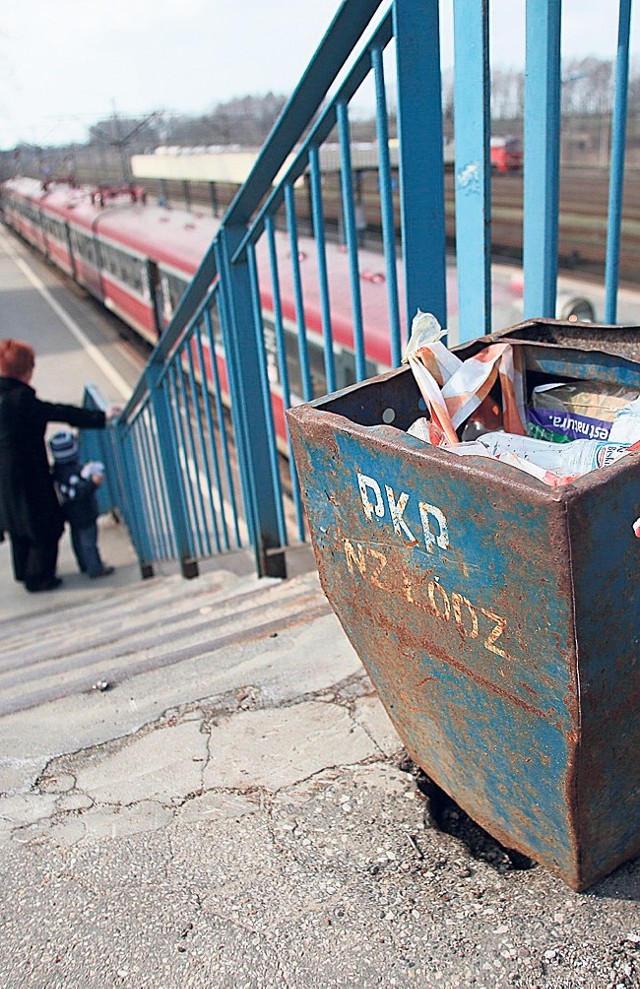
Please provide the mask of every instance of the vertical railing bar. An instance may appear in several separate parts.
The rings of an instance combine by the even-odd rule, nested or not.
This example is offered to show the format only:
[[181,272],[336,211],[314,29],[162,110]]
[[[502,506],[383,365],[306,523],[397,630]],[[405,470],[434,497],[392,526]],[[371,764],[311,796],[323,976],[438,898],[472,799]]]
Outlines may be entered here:
[[135,465],[136,482],[139,493],[141,515],[147,520],[149,528],[150,559],[157,559],[161,556],[158,549],[157,528],[157,521],[154,515],[154,506],[149,505],[147,477],[148,468],[145,459],[144,450],[141,443],[140,427],[138,426],[131,435],[131,447]]
[[459,341],[465,341],[491,331],[491,251],[490,156],[489,31],[488,3],[475,0],[454,0],[455,77],[454,82],[455,163],[456,243],[459,317]]
[[116,420],[112,436],[112,442],[117,474],[116,484],[120,495],[118,505],[126,525],[129,530],[138,557],[145,562],[150,562],[149,559],[144,560],[144,551],[148,548],[145,543],[141,522],[143,517],[137,513],[135,506],[137,491],[137,485],[130,476],[128,450],[128,438],[125,426]]
[[254,244],[248,246],[247,254],[252,295],[252,301],[254,320],[256,355],[264,396],[264,410],[267,432],[269,458],[271,465],[274,488],[273,492],[275,504],[279,538],[282,545],[287,545],[287,536],[285,523],[274,420],[267,370],[267,365],[260,297],[260,290]]
[[[144,479],[147,490],[155,480],[159,496],[157,506],[157,514],[155,519],[156,529],[156,543],[160,546],[159,555],[163,558],[167,559],[177,554],[177,547],[171,514],[169,510],[161,459],[158,454],[157,425],[155,417],[149,408],[144,412],[139,424],[139,442],[145,465]],[[148,501],[150,495],[147,491],[146,496]]]
[[[179,365],[181,372],[181,387],[185,406],[187,413],[187,426],[190,449],[196,476],[195,485],[198,505],[200,509],[200,519],[202,524],[200,540],[208,555],[211,555],[212,547],[207,519],[205,502],[201,482],[201,465],[198,460],[198,453],[194,433],[194,420],[201,437],[201,429],[193,366],[192,353],[193,331],[184,347],[183,353],[186,353],[191,402],[187,394],[185,376],[182,361]],[[204,460],[205,471],[207,468],[206,453]],[[208,489],[210,497],[211,487],[209,482]],[[204,452],[200,443],[200,453]]]
[[114,423],[112,428],[108,430],[108,434],[106,439],[108,446],[107,460],[105,460],[111,473],[110,488],[113,494],[112,505],[125,523],[130,514],[130,508],[128,504],[128,492],[123,483],[123,464],[120,457],[119,445],[116,432],[116,424]]
[[318,146],[312,145],[309,150],[310,181],[313,228],[318,264],[318,276],[320,293],[325,369],[328,393],[336,391],[335,358],[333,344],[333,335],[331,321],[331,311],[328,272],[327,267],[325,228],[319,155]]
[[396,53],[398,86],[397,100],[399,172],[404,286],[405,333],[409,334],[412,320],[418,308],[432,312],[443,327],[447,326],[445,203],[444,184],[439,5],[431,0],[394,0],[392,11]]
[[313,399],[313,388],[309,364],[302,284],[300,267],[297,224],[293,188],[291,184],[286,183],[284,190],[287,224],[290,246],[294,298],[298,331],[298,349],[303,396],[301,396],[306,401]]
[[140,438],[136,431],[130,435],[130,446],[129,451],[136,479],[140,516],[147,521],[148,559],[152,560],[158,558],[156,537],[153,518],[148,516],[147,509],[146,491],[141,484],[144,480],[144,470],[143,455],[140,446]]
[[[221,552],[220,527],[222,527],[222,543],[225,549],[229,549],[228,533],[224,513],[222,482],[219,466],[214,425],[211,413],[211,397],[207,385],[207,376],[202,343],[202,324],[198,324],[195,336],[200,376],[200,387],[201,399],[205,414],[205,419],[209,444],[209,455],[204,457],[205,461],[209,490],[215,540],[217,551]],[[217,507],[213,495],[209,463],[210,456],[213,467],[218,503]],[[220,520],[220,526],[218,522],[218,516]]]
[[146,436],[145,430],[139,425],[135,433],[135,439],[138,455],[137,459],[142,469],[137,473],[137,482],[144,496],[144,517],[148,519],[153,539],[154,557],[158,558],[163,554],[158,536],[160,528],[157,503],[150,496],[150,489],[149,476],[151,471],[147,454],[144,443]]
[[128,498],[131,515],[128,521],[130,531],[135,534],[139,540],[138,555],[143,567],[153,560],[151,541],[147,520],[142,508],[141,492],[138,480],[138,472],[133,465],[135,461],[134,438],[130,430],[126,430],[118,424],[116,428],[121,434],[120,448],[123,456],[123,470],[125,483],[128,482]]
[[254,547],[256,543],[255,514],[252,508],[253,502],[253,495],[248,483],[249,468],[247,464],[247,449],[244,437],[248,428],[245,418],[244,405],[239,399],[238,392],[240,385],[237,379],[236,361],[233,353],[228,353],[227,342],[232,334],[232,321],[229,311],[229,303],[226,292],[230,290],[230,274],[227,256],[223,257],[222,246],[219,240],[215,241],[215,253],[216,263],[221,276],[219,295],[219,314],[224,346],[227,375],[231,404],[240,417],[238,430],[234,421],[234,434],[236,454],[238,458],[240,482],[247,526],[249,542]]
[[162,530],[158,512],[158,505],[150,496],[151,485],[149,479],[152,472],[147,444],[148,436],[143,420],[138,420],[138,426],[134,433],[136,456],[139,467],[137,474],[143,498],[143,506],[144,515],[150,520],[153,545],[153,557],[157,559],[163,557],[163,546],[160,534]]
[[290,385],[285,340],[279,273],[273,216],[266,216],[265,221],[265,228],[269,251],[273,305],[274,328],[279,369],[279,375],[285,408],[290,408],[291,402]]
[[280,536],[275,491],[276,480],[270,455],[266,406],[271,400],[262,374],[267,370],[256,359],[256,308],[261,319],[259,298],[255,298],[250,276],[248,252],[236,256],[236,248],[247,235],[245,224],[224,227],[219,236],[220,279],[225,299],[222,328],[228,367],[232,369],[233,399],[231,410],[236,438],[240,441],[244,454],[240,462],[248,495],[246,506],[250,523],[251,541],[258,575],[283,578],[286,574],[286,560]]
[[350,142],[350,131],[347,104],[340,101],[337,105],[337,115],[341,164],[341,171],[340,175],[345,239],[349,264],[352,307],[354,347],[355,353],[355,367],[357,380],[363,380],[366,376],[366,366],[364,340],[362,303],[359,279],[358,248],[354,204]]
[[[185,418],[189,425],[189,413],[188,404],[182,371],[181,359],[182,355],[179,350],[171,366],[171,385],[173,390],[175,423],[177,427],[180,443],[181,456],[184,472],[184,483],[187,493],[189,508],[190,536],[199,553],[203,554],[203,545],[201,535],[194,483],[192,472],[189,468],[189,457],[190,453],[185,426]],[[192,462],[197,475],[197,466],[192,455]]]
[[[177,472],[180,479],[180,496],[186,530],[185,535],[188,552],[193,556],[196,552],[192,527],[193,508],[190,502],[192,494],[187,473],[184,451],[185,446],[181,418],[181,413],[175,380],[175,356],[167,367],[167,372],[162,381],[161,387],[165,395],[166,402],[170,417],[170,438]],[[181,473],[183,463],[185,472]],[[172,493],[169,491],[169,500]]]
[[376,127],[378,142],[378,172],[383,248],[385,260],[390,331],[391,364],[397,367],[401,361],[402,349],[398,289],[395,228],[391,182],[391,170],[389,146],[388,115],[384,74],[383,53],[381,47],[373,47],[371,53],[376,95]]
[[149,455],[153,476],[159,478],[161,527],[162,542],[166,559],[178,557],[178,549],[172,514],[169,505],[169,497],[166,478],[159,447],[158,434],[158,425],[154,410],[149,407],[144,414],[146,422],[146,439],[149,449]]
[[631,13],[631,0],[620,0],[614,98],[612,117],[611,153],[605,271],[605,321],[612,324],[616,322],[623,193],[625,160],[629,65],[629,44]]
[[[232,511],[236,543],[236,547],[240,548],[242,544],[239,528],[235,489],[232,474],[224,410],[221,394],[221,387],[217,362],[214,336],[210,311],[208,307],[204,312],[205,324],[210,351],[211,372],[214,389],[214,396],[225,475],[227,483],[227,494]],[[221,496],[221,509],[225,534],[227,534],[227,524],[224,500]],[[225,536],[228,548],[228,535]]]
[[[274,326],[280,381],[285,410],[291,407],[291,398],[284,327],[282,313],[282,306],[274,225],[272,216],[266,216],[265,221],[265,227],[269,250],[273,304]],[[293,456],[289,431],[287,426],[287,439],[288,443],[290,472],[297,524],[300,541],[305,541],[304,513],[296,464]]]
[[145,371],[151,398],[156,429],[154,435],[162,466],[162,475],[165,479],[167,494],[167,503],[175,540],[176,556],[179,560],[183,577],[188,578],[197,576],[198,570],[195,558],[189,511],[188,496],[181,467],[181,458],[176,431],[176,414],[175,403],[172,398],[170,380],[173,363],[166,365],[164,371],[155,361],[150,361]]
[[[213,497],[213,486],[207,449],[205,441],[201,405],[201,396],[197,386],[194,363],[193,346],[198,350],[199,325],[196,325],[193,330],[190,343],[187,349],[188,357],[188,373],[192,404],[202,468],[204,472],[211,518],[211,532],[213,533],[215,549],[219,553],[221,549],[218,530],[216,509]],[[206,537],[211,553],[211,544],[207,522],[206,507],[203,500],[203,514]],[[204,399],[204,405],[208,404]]]
[[560,105],[560,38],[561,0],[526,0],[526,60],[525,83],[523,264],[524,270],[524,317],[555,317],[556,306],[558,253],[559,163]]

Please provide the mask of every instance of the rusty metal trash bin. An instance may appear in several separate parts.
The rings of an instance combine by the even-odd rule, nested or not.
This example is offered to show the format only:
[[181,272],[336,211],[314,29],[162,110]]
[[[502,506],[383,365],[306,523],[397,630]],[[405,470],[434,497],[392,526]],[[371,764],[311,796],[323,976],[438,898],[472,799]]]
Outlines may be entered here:
[[[418,441],[404,431],[425,409],[410,371],[401,368],[287,412],[321,584],[413,760],[477,822],[502,843],[533,858],[579,891],[640,853],[640,732],[637,708],[640,691],[640,543],[632,528],[640,513],[640,453],[633,453],[564,487],[550,488],[507,465],[471,457],[458,457]],[[640,388],[640,331],[531,320],[505,335],[523,349],[526,379],[590,379]],[[497,338],[486,337],[456,351],[463,359]]]

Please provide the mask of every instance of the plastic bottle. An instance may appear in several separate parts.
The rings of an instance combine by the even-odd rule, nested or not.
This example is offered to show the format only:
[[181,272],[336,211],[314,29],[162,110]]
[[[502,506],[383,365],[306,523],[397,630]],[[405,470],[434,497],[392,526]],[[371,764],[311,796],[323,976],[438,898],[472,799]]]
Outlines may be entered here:
[[573,441],[561,444],[498,431],[484,434],[475,441],[482,444],[495,456],[509,452],[546,470],[565,476],[578,476],[613,463],[627,452],[630,442],[595,441],[586,439]]
[[640,440],[640,396],[639,398],[620,409],[615,418],[612,424],[608,440],[612,442],[633,444]]

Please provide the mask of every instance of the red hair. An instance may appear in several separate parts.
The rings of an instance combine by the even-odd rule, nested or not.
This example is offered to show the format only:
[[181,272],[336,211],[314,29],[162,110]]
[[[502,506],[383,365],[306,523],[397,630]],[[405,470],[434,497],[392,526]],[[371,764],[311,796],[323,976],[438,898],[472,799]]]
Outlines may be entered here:
[[10,339],[2,339],[0,343],[0,374],[5,377],[14,378],[20,380],[30,377],[35,364],[35,351],[30,345],[23,342]]

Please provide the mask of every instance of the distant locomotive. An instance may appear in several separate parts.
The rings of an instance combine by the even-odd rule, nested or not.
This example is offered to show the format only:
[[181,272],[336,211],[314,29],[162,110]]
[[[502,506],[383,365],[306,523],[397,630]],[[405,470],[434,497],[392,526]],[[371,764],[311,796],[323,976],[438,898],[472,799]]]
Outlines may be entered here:
[[493,172],[501,173],[518,172],[522,170],[523,160],[522,144],[518,139],[510,137],[492,137],[490,143],[490,158],[491,168]]

